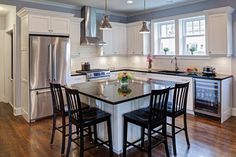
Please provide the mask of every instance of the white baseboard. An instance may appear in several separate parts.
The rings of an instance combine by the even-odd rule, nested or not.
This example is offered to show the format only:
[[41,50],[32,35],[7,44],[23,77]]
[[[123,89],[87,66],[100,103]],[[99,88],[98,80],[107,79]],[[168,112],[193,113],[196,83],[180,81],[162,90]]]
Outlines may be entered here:
[[15,106],[14,111],[14,116],[17,116],[22,115],[22,111],[21,107],[16,108]]
[[236,107],[235,107],[233,108],[232,109],[232,116],[236,116]]

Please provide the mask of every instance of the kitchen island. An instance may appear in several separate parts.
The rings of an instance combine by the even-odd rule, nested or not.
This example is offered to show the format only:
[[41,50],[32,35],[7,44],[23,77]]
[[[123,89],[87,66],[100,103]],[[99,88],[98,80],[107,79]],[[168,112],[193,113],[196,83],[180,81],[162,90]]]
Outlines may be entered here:
[[[131,80],[128,84],[122,85],[119,81],[115,80],[105,80],[86,82],[87,83],[69,85],[70,88],[77,89],[79,90],[80,94],[86,96],[88,99],[88,104],[91,106],[96,107],[109,113],[112,115],[111,119],[112,123],[112,127],[113,147],[114,152],[118,154],[122,153],[123,131],[123,114],[141,108],[147,107],[149,104],[149,97],[151,93],[151,90],[156,90],[160,89],[169,88],[167,87],[173,88],[176,82],[148,79],[144,79],[142,80]],[[133,125],[129,125],[128,140],[130,141],[134,141],[140,137],[140,128]],[[107,139],[106,126],[105,124],[100,124],[97,126],[98,130],[98,137],[102,139]]]

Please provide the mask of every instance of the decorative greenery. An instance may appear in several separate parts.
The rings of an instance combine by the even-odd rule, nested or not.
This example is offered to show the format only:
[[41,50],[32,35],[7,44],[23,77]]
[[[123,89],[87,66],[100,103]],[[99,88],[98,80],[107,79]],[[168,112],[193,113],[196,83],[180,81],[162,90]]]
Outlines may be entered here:
[[189,49],[192,55],[193,55],[193,52],[197,51],[196,47],[192,47]]
[[128,86],[129,85],[123,85],[119,88],[118,89],[118,94],[121,96],[126,96],[130,95],[132,91]]
[[131,80],[132,79],[132,75],[130,73],[126,72],[121,72],[119,73],[118,74],[118,80],[122,83],[128,83],[130,79]]
[[162,50],[165,52],[165,55],[170,49],[167,47]]

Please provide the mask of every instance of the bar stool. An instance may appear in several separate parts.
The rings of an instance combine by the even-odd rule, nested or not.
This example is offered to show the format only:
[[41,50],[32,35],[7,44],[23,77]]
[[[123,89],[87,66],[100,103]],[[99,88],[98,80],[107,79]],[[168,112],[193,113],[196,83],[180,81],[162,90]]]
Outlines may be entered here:
[[[53,121],[52,132],[51,137],[50,144],[53,144],[55,133],[56,130],[62,133],[62,139],[61,150],[61,154],[64,154],[65,146],[66,135],[67,136],[69,135],[67,134],[66,133],[66,126],[67,128],[68,124],[66,124],[66,118],[68,115],[68,106],[64,104],[63,94],[62,92],[62,88],[60,84],[54,83],[50,83],[51,94],[52,96],[53,111],[53,115],[52,119]],[[57,126],[56,122],[57,118],[57,116],[61,116],[61,121],[62,125],[58,126]],[[89,106],[85,104],[83,104],[83,108],[89,108]],[[77,129],[77,131],[76,134],[78,131]]]
[[[148,157],[152,157],[152,151],[151,153],[152,148],[153,148],[163,143],[164,143],[165,146],[166,156],[169,157],[168,144],[167,144],[166,123],[166,119],[167,105],[169,92],[169,88],[161,90],[153,90],[151,93],[149,108],[141,109],[124,114],[124,119],[123,140],[123,157],[126,157],[126,151],[127,147],[132,146],[136,148],[140,149],[146,152],[148,152]],[[141,138],[133,142],[131,142],[127,141],[127,135],[128,123],[131,123],[141,127]],[[162,132],[160,132],[158,137],[156,136],[152,136],[152,130],[157,127],[161,127]],[[146,134],[148,137],[148,148],[144,150],[144,138]],[[157,143],[153,145],[152,143],[152,139],[154,139]],[[146,128],[148,130],[148,134],[144,133]],[[141,142],[141,146],[136,145],[139,142]]]
[[[68,157],[70,152],[71,142],[73,142],[79,146],[80,148],[80,157],[84,157],[84,151],[91,149],[104,144],[108,146],[109,148],[110,153],[110,157],[113,157],[112,133],[111,128],[111,115],[99,109],[95,108],[83,109],[81,106],[80,98],[79,95],[79,91],[77,90],[66,88],[66,94],[68,103],[69,123],[69,138],[68,143],[67,152],[66,156]],[[84,146],[84,137],[88,135],[89,134],[84,134],[84,131],[86,127],[96,126],[98,124],[103,122],[107,122],[108,136],[108,141],[104,141],[100,139],[97,137],[95,137],[95,141],[94,145],[86,148]],[[72,139],[72,124],[76,125],[79,129],[79,136],[76,136],[78,137]],[[96,135],[96,133],[92,132],[93,133]]]
[[[176,146],[176,134],[182,131],[185,131],[186,142],[187,142],[188,147],[190,147],[190,145],[187,128],[187,116],[186,112],[187,104],[187,99],[188,93],[189,83],[186,83],[182,84],[176,84],[175,86],[173,98],[173,102],[168,102],[167,112],[167,116],[170,117],[171,117],[172,123],[172,124],[167,123],[167,125],[171,126],[172,128],[171,135],[169,135],[167,136],[172,138],[173,150],[175,156],[177,155]],[[184,127],[183,128],[176,126],[175,121],[175,119],[183,114]],[[178,131],[176,132],[175,130],[177,127]]]

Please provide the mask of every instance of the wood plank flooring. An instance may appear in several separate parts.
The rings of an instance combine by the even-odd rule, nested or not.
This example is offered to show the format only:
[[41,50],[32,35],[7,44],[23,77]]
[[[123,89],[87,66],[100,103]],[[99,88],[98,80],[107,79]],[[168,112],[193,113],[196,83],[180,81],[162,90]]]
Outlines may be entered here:
[[[9,104],[0,103],[0,157],[60,157],[60,146],[61,138],[60,133],[56,133],[54,144],[52,147],[49,143],[51,132],[51,120],[47,119],[39,121],[30,125],[20,116],[16,117],[13,116],[12,109]],[[195,117],[191,115],[188,115],[188,126],[191,145],[190,149],[187,149],[186,142],[184,137],[184,133],[177,134],[177,149],[178,157],[236,157],[236,117],[231,118],[223,124],[200,117]],[[101,148],[94,149],[85,153],[85,157],[108,157],[108,150],[103,147],[99,147]],[[135,149],[128,150],[128,157],[145,157],[148,155]],[[160,146],[153,150],[153,157],[165,157],[164,147]],[[73,157],[79,156],[79,150],[74,144],[70,155]],[[171,156],[173,156],[171,142],[170,138],[168,141]],[[181,124],[182,119],[178,119],[177,124]]]

